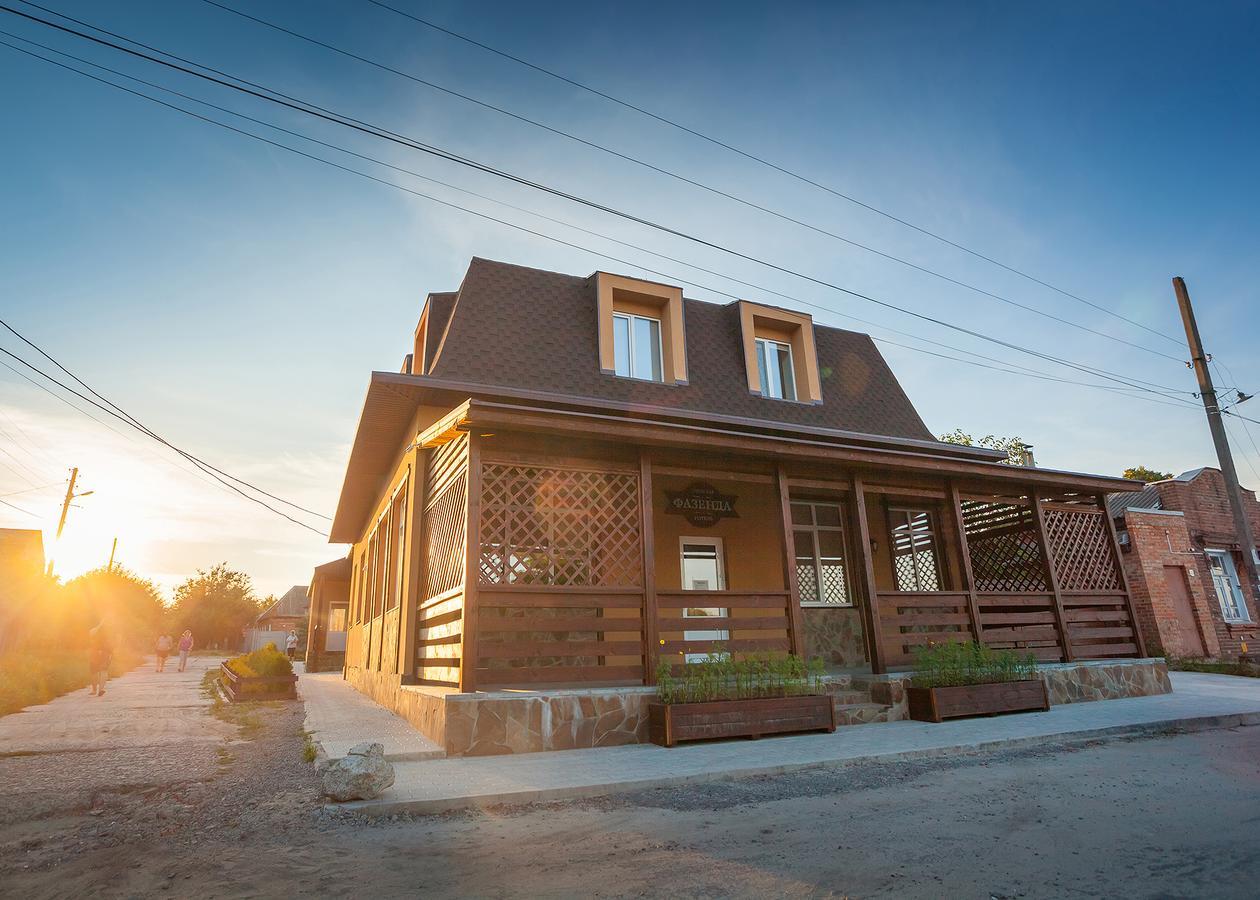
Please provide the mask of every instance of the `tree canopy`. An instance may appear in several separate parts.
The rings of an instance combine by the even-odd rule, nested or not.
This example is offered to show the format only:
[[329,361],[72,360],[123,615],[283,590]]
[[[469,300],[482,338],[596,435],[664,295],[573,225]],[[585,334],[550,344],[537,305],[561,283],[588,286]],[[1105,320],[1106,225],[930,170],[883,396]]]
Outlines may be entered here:
[[1125,469],[1122,477],[1128,479],[1137,480],[1145,482],[1152,482],[1169,479],[1174,476],[1170,473],[1165,473],[1141,465]]
[[1010,465],[1022,466],[1031,464],[1032,456],[1032,446],[1016,436],[1010,437],[1000,437],[990,434],[977,439],[958,428],[951,432],[940,436],[940,441],[966,446],[978,446],[1001,451],[1007,453],[1007,459],[1003,461]]
[[200,570],[176,588],[172,613],[176,631],[191,630],[197,645],[236,646],[240,641],[241,630],[253,622],[261,610],[259,602],[248,575],[228,568],[227,563],[220,563],[208,571]]

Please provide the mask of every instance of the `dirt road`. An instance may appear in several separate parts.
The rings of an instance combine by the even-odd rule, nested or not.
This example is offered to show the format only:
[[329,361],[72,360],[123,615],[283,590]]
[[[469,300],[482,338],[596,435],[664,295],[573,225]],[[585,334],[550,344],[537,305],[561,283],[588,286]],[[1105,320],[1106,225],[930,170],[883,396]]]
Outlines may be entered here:
[[21,897],[248,896],[622,897],[827,896],[875,897],[1254,896],[1260,863],[1247,842],[1260,819],[1260,728],[975,756],[951,762],[910,763],[645,792],[608,799],[390,821],[359,821],[322,812],[311,767],[302,761],[301,710],[297,702],[261,706],[230,743],[192,744],[176,774],[163,762],[174,749],[151,751],[149,769],[129,756],[127,784],[63,791],[59,773],[76,772],[80,782],[122,770],[112,762],[136,747],[0,758],[0,781],[6,792],[0,819],[0,895]]

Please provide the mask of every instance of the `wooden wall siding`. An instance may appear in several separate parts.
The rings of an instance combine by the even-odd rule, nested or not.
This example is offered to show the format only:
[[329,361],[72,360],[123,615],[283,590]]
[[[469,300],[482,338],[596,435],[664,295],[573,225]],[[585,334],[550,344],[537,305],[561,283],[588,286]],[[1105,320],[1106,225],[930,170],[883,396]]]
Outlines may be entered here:
[[1076,659],[1090,659],[1142,655],[1142,650],[1135,634],[1127,593],[1122,590],[1107,592],[1064,592],[1062,596],[1071,645]]
[[982,500],[963,500],[962,515],[974,578],[976,590],[984,592],[1044,592],[1049,590],[1043,559],[1038,543],[1032,506],[1026,501],[999,502]]
[[459,684],[466,545],[468,438],[463,436],[429,451],[425,467],[426,495],[423,514],[422,595],[416,618],[416,676],[421,683],[452,685]]
[[[772,652],[788,652],[791,648],[791,593],[786,591],[772,592],[706,591],[658,591],[657,596],[659,652],[662,658],[670,658],[680,667],[686,654],[729,652],[734,654]],[[715,608],[725,610],[726,616],[685,616],[687,609]],[[723,632],[727,637],[720,639],[687,639],[686,632]]]
[[482,466],[479,583],[485,585],[528,584],[612,586],[641,586],[643,582],[639,473],[487,462]]
[[912,664],[919,648],[930,643],[963,642],[974,640],[969,609],[970,593],[965,591],[953,592],[882,592],[878,594],[880,632],[879,636],[885,666],[903,666]]
[[398,607],[385,611],[383,616],[382,629],[382,645],[379,670],[391,673],[396,671],[398,656],[400,615]]
[[478,617],[474,682],[479,688],[551,684],[643,684],[648,674],[645,658],[643,543],[640,472],[600,468],[598,463],[571,462],[547,465],[490,459],[482,463],[479,517]]

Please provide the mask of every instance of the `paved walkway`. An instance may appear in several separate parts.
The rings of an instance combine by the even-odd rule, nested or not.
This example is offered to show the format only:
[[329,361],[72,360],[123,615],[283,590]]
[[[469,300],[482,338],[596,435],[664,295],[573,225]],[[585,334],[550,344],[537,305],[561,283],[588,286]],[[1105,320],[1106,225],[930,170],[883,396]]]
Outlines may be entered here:
[[384,746],[387,759],[395,762],[434,759],[445,755],[444,750],[412,727],[408,722],[357,691],[336,672],[300,674],[297,689],[306,709],[305,728],[329,758],[342,758],[353,745],[366,741],[381,742]]
[[1049,711],[934,724],[905,721],[893,723],[843,727],[829,735],[803,735],[751,741],[732,741],[685,745],[669,749],[648,745],[501,756],[454,758],[396,764],[396,783],[379,799],[343,805],[368,814],[404,812],[431,813],[463,808],[591,796],[648,788],[919,757],[952,755],[1059,740],[1086,739],[1180,728],[1190,730],[1260,724],[1260,680],[1194,673],[1173,673],[1174,693],[1161,696],[1055,706]]
[[169,661],[166,672],[156,673],[152,656],[138,668],[109,682],[104,697],[91,696],[85,687],[46,703],[0,718],[0,755],[138,748],[195,742],[215,742],[236,737],[236,728],[203,713],[211,701],[201,695],[200,684],[206,669],[219,666],[220,658],[191,657],[186,672],[177,672],[177,658]]

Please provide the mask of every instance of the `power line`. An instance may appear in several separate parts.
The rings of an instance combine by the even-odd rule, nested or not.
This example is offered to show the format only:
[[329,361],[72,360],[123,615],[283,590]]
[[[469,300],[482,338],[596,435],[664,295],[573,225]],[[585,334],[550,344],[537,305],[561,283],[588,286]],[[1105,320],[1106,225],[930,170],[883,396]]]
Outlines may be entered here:
[[[385,180],[346,166],[313,155],[289,146],[260,136],[233,126],[182,108],[145,94],[117,84],[70,66],[65,65],[30,52],[5,43],[4,45],[52,64],[92,79],[101,83],[150,101],[208,123],[216,125],[244,136],[249,137],[274,147],[286,150],[302,157],[326,164],[332,167],[385,185],[448,207],[459,210],[520,231],[575,249],[595,255],[601,258],[607,259],[638,267],[644,270],[663,277],[681,281],[688,284],[728,296],[734,298],[735,296],[714,288],[710,288],[704,285],[701,285],[693,281],[678,278],[668,273],[652,269],[634,261],[621,259],[600,251],[554,237],[541,232],[536,231],[496,217],[460,206],[425,193],[413,190],[389,181]],[[1092,369],[1063,361],[1043,355],[1046,358],[1064,365],[1076,368],[1089,374],[1095,374],[1101,377],[1108,377],[1100,370],[1096,371]],[[329,144],[299,135],[295,132],[291,132],[278,126],[269,125],[269,127],[292,134],[317,143],[337,149],[334,145]],[[1127,382],[1119,382],[1126,385],[1131,389],[1144,392],[1154,394],[1158,396],[1169,396],[1169,395],[1154,391],[1131,384]],[[1121,391],[1124,389],[1100,385],[1093,385],[1082,382],[1069,382],[1080,384],[1084,386],[1116,391]],[[797,301],[830,312],[836,312],[827,307],[823,307],[803,301]],[[232,114],[261,123],[261,120],[257,120],[239,113],[232,113]],[[362,158],[371,160],[371,157],[365,157],[352,151],[343,151]],[[196,100],[198,102],[222,110],[222,107],[214,107],[214,104],[210,104],[205,101]],[[1047,376],[1041,375],[1051,380],[1066,381],[1065,379],[1054,379],[1053,376]],[[929,339],[919,337],[911,335],[914,339],[928,341]],[[1149,399],[1153,402],[1158,402],[1152,398],[1140,397],[1137,399]],[[132,76],[123,76],[138,81],[143,81]],[[179,94],[179,92],[171,91],[169,89],[161,88],[171,93]],[[92,63],[87,63],[98,68],[105,68]],[[69,54],[65,54],[60,51],[54,51],[66,56],[70,56]],[[794,300],[797,298],[792,298],[787,295],[780,295]],[[1033,353],[1037,356],[1036,351],[1024,351]],[[694,265],[689,263],[681,263],[685,265]],[[1016,364],[1002,363],[1005,365],[1014,365]],[[385,163],[378,163],[382,165],[390,165]],[[892,308],[900,310],[899,306]],[[938,343],[940,342],[929,341],[930,343]],[[399,171],[409,172],[409,170],[401,170]],[[416,177],[426,178],[426,176],[418,176]],[[880,304],[882,301],[873,301]],[[393,169],[399,167],[389,166]],[[909,313],[912,315],[919,315],[914,313]],[[852,319],[857,317],[848,316]],[[841,316],[847,314],[839,313]],[[914,350],[920,348],[910,348]],[[152,84],[148,82],[141,83]],[[568,226],[572,228],[577,226]],[[646,251],[650,253],[655,251]],[[707,272],[712,270],[703,270]],[[941,345],[947,347],[950,345]],[[1019,350],[1024,348],[1015,348]],[[958,351],[961,352],[969,352],[967,351]],[[180,94],[180,96],[188,96]],[[512,207],[518,209],[520,207]],[[616,240],[610,238],[608,240]],[[1034,372],[1036,370],[1029,370]]]
[[[1052,376],[1029,367],[977,353],[897,329],[796,297],[759,284],[743,280],[730,275],[661,253],[652,249],[603,234],[530,209],[512,204],[420,173],[304,134],[173,89],[85,59],[28,39],[15,36],[0,29],[0,33],[72,60],[169,94],[300,139],[440,186],[592,236],[664,259],[792,302],[909,338],[962,353],[1006,367],[998,370],[1014,374],[1022,374],[1054,382],[1088,387],[1122,393],[1134,389],[1114,387]],[[741,299],[738,295],[668,273],[651,270],[656,274],[734,300]],[[884,338],[878,338],[885,343],[942,358],[970,364],[975,364],[971,360],[935,353]],[[594,255],[633,265],[639,264],[606,256],[590,248],[581,248]],[[169,105],[171,109],[181,112],[189,112],[177,106]],[[207,117],[205,122],[218,125],[223,124]],[[137,96],[147,99],[155,99],[136,91]],[[311,156],[314,161],[328,162],[320,158]],[[104,84],[120,87],[103,79]],[[257,137],[242,130],[244,136]],[[389,182],[383,182],[391,186],[399,187]],[[1024,370],[1015,373],[1009,369]],[[462,211],[469,212],[461,207],[456,207]],[[981,368],[996,368],[982,365]],[[1193,406],[1188,400],[1185,405]],[[539,233],[540,237],[550,238]]]
[[1178,345],[1181,341],[1113,310],[933,231],[752,153],[667,117],[489,45],[378,0],[366,0],[371,4],[558,80],[693,136],[839,198],[1041,286],[1112,316]]
[[[842,286],[722,245],[714,242],[563,191],[418,141],[294,98],[289,98],[272,89],[259,86],[261,90],[255,90],[238,83],[224,80],[56,23],[1,5],[0,9],[49,27],[163,66],[231,89],[282,106],[376,137],[380,138],[525,186],[616,216],[771,269],[910,316],[1049,361],[1134,388],[1138,386],[1125,378],[1098,368],[1088,367],[984,334],[947,321],[923,314]],[[1162,391],[1154,391],[1168,396],[1193,393],[1181,389],[1164,387]],[[102,79],[95,79],[107,84],[111,83]],[[236,77],[222,73],[229,79]]]
[[124,421],[148,436],[179,453],[191,461],[269,498],[275,500],[295,509],[331,521],[329,517],[272,494],[248,482],[234,476],[198,458],[186,453],[162,438],[130,414],[102,395],[45,351],[20,333],[4,320],[0,318],[0,325],[32,348],[98,399],[117,412]]
[[494,112],[705,191],[935,278],[1045,318],[1094,335],[1177,362],[1183,361],[1180,357],[1110,334],[988,290],[800,219],[788,214],[582,137],[399,69],[213,0],[201,0],[206,4],[263,26]]
[[8,500],[0,499],[0,504],[37,519],[41,518],[39,515],[23,508],[7,501]]
[[0,498],[10,497],[49,489],[55,487],[61,487],[60,483],[55,482],[48,484],[42,485],[8,493],[0,494]]
[[122,415],[82,394],[8,350],[0,346],[0,351],[64,390],[68,392],[169,447],[200,468],[204,466],[210,475],[226,487],[243,497],[261,506],[293,523],[322,536],[327,537],[317,529],[276,509],[258,498],[246,493],[230,482],[210,472],[207,464],[202,463],[195,457],[171,444]]

